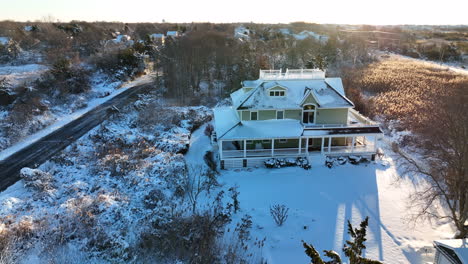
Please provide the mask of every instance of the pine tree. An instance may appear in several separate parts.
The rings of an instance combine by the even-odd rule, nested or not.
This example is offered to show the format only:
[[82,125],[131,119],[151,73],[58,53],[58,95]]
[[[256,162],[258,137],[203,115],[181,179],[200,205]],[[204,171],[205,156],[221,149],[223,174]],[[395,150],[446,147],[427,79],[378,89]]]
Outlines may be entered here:
[[[363,244],[366,240],[366,231],[368,224],[368,216],[364,221],[362,221],[359,228],[354,228],[348,219],[348,233],[351,237],[351,240],[347,240],[343,248],[343,251],[348,258],[350,264],[382,264],[381,262],[362,257],[362,251],[367,247]],[[302,241],[304,246],[306,255],[311,258],[311,264],[342,264],[342,261],[338,253],[332,250],[324,250],[325,256],[331,259],[330,261],[325,261],[321,258],[319,253],[317,251],[312,245]]]

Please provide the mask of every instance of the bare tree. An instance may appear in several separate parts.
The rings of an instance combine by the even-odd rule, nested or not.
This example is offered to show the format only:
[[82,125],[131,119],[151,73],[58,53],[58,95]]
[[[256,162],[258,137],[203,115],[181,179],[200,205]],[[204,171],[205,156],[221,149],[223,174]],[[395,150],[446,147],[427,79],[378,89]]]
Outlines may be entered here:
[[[456,238],[464,238],[468,236],[468,227],[465,223],[468,219],[468,106],[466,87],[459,86],[450,96],[440,98],[439,107],[430,112],[433,122],[424,125],[419,129],[420,139],[416,144],[423,151],[417,159],[399,148],[395,149],[403,160],[407,172],[422,174],[426,176],[429,186],[414,194],[413,204],[418,210],[416,218],[427,216],[434,217],[438,219],[450,219],[457,229]],[[434,210],[435,206],[440,201],[448,211]]]

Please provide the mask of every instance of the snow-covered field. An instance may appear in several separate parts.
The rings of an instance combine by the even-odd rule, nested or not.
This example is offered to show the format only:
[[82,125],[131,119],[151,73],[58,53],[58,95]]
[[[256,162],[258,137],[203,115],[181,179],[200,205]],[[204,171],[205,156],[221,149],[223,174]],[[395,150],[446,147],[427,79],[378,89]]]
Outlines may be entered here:
[[[253,227],[250,235],[259,239],[267,238],[262,253],[268,263],[307,263],[311,260],[305,255],[301,240],[311,243],[320,251],[332,249],[344,256],[341,251],[344,243],[349,237],[347,233],[347,220],[351,221],[354,226],[358,226],[365,217],[369,216],[366,257],[381,260],[387,263],[424,263],[433,261],[432,240],[450,238],[454,233],[450,225],[439,222],[420,221],[415,223],[408,220],[411,216],[408,210],[409,195],[418,187],[413,181],[401,177],[389,148],[384,145],[387,155],[383,160],[356,165],[338,165],[330,169],[326,167],[320,158],[316,158],[311,170],[293,167],[276,169],[256,168],[221,171],[219,178],[224,190],[234,186],[238,186],[241,211],[235,217],[239,218],[246,214],[252,215]],[[209,141],[200,128],[193,134],[190,149],[186,156],[188,162],[196,163],[199,156],[195,154],[207,151]],[[289,208],[289,217],[283,226],[277,227],[270,214],[270,205],[283,204]]]
[[22,82],[32,81],[36,79],[49,68],[45,65],[37,64],[27,64],[25,65],[18,65],[14,66],[10,65],[0,65],[0,78],[6,78],[12,85],[16,85]]
[[[466,69],[467,65],[462,64],[464,63],[458,63],[454,62],[452,63],[448,63],[444,62],[444,63],[427,60],[414,58],[407,56],[404,55],[387,52],[380,51],[376,51],[376,55],[377,54],[381,56],[389,56],[393,58],[402,59],[406,59],[411,60],[425,64],[429,66],[443,69],[452,71],[453,72],[468,75],[468,69]],[[466,67],[464,68],[460,67],[462,66]]]

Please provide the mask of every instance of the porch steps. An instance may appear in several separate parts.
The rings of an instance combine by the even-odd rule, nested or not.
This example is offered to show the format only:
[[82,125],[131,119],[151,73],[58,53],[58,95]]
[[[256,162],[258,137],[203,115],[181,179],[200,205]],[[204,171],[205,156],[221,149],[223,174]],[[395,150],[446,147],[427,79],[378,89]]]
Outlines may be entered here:
[[319,152],[309,152],[309,155],[306,156],[308,160],[310,165],[312,166],[312,168],[322,165],[325,163],[325,155]]

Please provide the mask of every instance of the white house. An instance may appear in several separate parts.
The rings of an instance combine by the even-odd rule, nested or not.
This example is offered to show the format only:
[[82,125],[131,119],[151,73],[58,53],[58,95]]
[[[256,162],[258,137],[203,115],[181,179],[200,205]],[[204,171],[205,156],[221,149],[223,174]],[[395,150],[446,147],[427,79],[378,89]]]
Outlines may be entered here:
[[468,239],[450,239],[448,240],[442,240],[434,241],[434,246],[436,249],[434,264],[468,264]]
[[177,37],[179,36],[179,32],[177,31],[167,31],[166,36],[167,37]]
[[259,80],[241,82],[243,87],[231,94],[232,106],[215,108],[214,112],[215,122],[215,132],[213,138],[216,143],[222,168],[235,167],[245,167],[261,165],[267,159],[274,157],[305,157],[310,160],[314,156],[337,156],[356,155],[372,157],[376,152],[376,141],[382,136],[382,132],[377,124],[363,116],[353,109],[355,105],[347,98],[340,78],[325,78],[325,72],[314,69],[300,69],[296,70],[260,70]]
[[150,34],[149,37],[151,40],[152,41],[157,43],[164,44],[165,38],[164,34],[160,33],[153,33],[155,34]]

